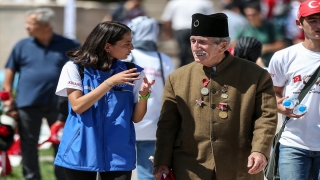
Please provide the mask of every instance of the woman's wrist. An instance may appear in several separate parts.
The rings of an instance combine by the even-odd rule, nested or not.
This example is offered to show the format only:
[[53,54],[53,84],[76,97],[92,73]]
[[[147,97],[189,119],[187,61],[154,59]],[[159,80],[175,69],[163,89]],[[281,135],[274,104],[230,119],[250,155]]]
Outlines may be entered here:
[[149,99],[150,95],[150,93],[149,91],[146,95],[141,95],[140,92],[138,96],[139,98],[140,99]]
[[104,82],[108,87],[112,88],[113,86],[111,83],[107,82],[107,80],[104,81]]

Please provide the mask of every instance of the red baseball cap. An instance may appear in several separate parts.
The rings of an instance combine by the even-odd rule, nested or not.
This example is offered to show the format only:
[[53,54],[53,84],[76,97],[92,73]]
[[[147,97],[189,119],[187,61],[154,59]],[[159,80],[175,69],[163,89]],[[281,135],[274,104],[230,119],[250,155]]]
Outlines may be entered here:
[[303,2],[302,2],[299,7],[298,14],[298,19],[301,19],[299,18],[304,17],[309,16],[313,14],[320,13],[320,0],[307,0]]

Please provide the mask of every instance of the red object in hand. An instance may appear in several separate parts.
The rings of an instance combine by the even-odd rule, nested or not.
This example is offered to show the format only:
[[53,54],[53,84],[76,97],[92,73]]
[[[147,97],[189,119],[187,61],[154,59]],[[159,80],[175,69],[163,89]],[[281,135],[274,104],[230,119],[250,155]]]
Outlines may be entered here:
[[11,96],[9,92],[7,91],[0,91],[0,100],[4,101],[9,100]]
[[[164,179],[164,175],[161,176],[161,180],[175,180],[172,170],[173,169],[169,170],[169,173]],[[150,156],[149,159],[151,162],[153,166],[154,164],[154,157],[152,156]]]
[[170,170],[169,173],[170,174],[166,176],[166,177],[165,179],[163,175],[161,178],[161,180],[175,180],[175,178],[174,178],[172,170]]

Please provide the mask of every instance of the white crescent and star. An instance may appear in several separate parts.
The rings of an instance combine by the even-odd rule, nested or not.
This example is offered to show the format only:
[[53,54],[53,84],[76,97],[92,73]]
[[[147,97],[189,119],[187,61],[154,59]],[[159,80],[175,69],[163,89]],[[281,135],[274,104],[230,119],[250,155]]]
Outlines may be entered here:
[[312,1],[308,3],[308,6],[311,8],[315,8],[319,7],[320,2],[319,4],[318,2],[318,6],[314,6],[313,4],[314,2],[317,3],[317,1]]
[[199,21],[197,19],[194,23],[194,27],[198,27],[199,25]]

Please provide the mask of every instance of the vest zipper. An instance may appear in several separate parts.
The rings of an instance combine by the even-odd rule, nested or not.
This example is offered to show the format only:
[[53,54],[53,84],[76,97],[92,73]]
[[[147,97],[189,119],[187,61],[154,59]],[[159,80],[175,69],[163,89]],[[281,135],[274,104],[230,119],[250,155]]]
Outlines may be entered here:
[[103,116],[102,123],[102,144],[103,142],[102,150],[102,154],[104,154],[103,163],[103,171],[106,172],[106,153],[107,155],[108,157],[108,152],[105,152],[105,133],[104,128],[105,130],[105,124],[104,126],[106,119],[106,117],[107,115],[105,111],[106,107],[106,95],[104,95],[103,115],[101,116]]
[[70,143],[69,143],[67,148],[64,154],[64,156],[66,156],[70,149],[73,143],[80,134],[80,128],[72,139],[71,139]]

